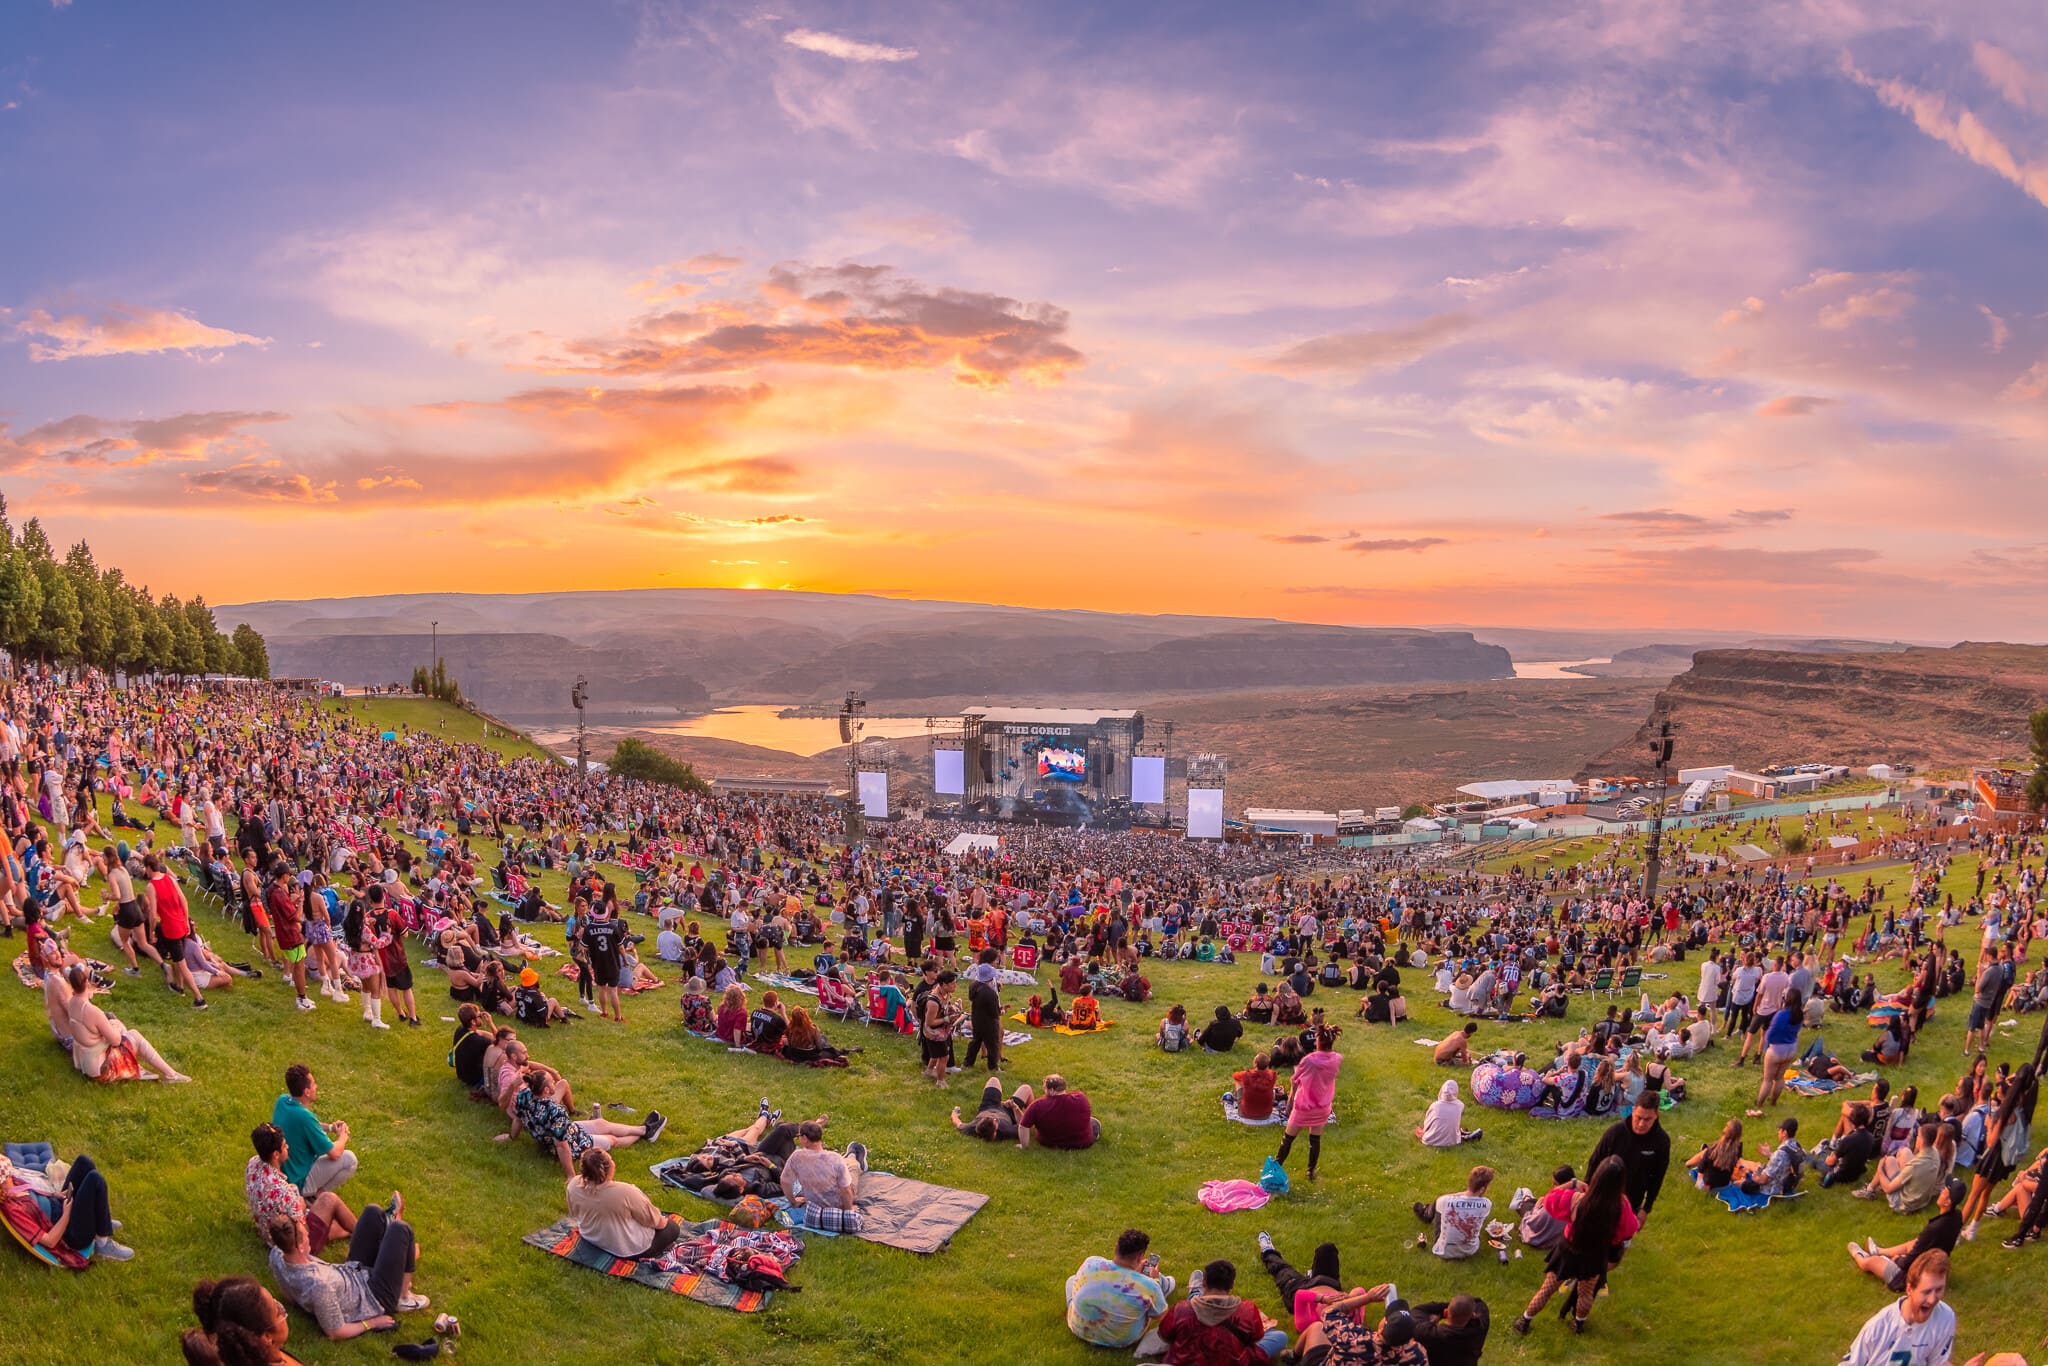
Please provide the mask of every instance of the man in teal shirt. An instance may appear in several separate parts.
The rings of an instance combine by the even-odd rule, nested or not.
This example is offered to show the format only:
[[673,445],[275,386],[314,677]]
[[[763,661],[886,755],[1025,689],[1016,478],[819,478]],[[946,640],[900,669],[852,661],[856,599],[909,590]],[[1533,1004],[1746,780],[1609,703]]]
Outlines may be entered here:
[[350,1130],[345,1122],[337,1122],[331,1135],[309,1106],[318,1096],[318,1085],[307,1067],[294,1063],[285,1073],[287,1092],[276,1098],[271,1121],[282,1131],[288,1146],[281,1173],[310,1201],[325,1191],[336,1190],[352,1178],[358,1168],[358,1155],[346,1149]]

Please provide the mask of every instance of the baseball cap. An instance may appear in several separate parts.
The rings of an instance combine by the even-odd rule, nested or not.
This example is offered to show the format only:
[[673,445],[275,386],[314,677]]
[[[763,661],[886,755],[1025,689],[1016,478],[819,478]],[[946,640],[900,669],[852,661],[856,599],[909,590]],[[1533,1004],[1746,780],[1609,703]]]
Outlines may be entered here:
[[1415,1323],[1405,1300],[1396,1299],[1389,1302],[1381,1331],[1381,1344],[1387,1347],[1396,1347],[1412,1342],[1416,1335]]

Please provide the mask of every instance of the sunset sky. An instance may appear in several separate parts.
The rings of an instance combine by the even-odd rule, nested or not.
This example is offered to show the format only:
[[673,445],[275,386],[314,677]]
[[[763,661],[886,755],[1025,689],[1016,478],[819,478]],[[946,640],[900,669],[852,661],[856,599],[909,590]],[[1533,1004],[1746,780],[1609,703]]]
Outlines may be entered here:
[[379,592],[713,585],[852,590],[1032,605],[1256,615],[1339,622],[1687,627],[1942,639],[2048,639],[2048,38],[2037,0],[1239,5],[168,4],[11,0],[0,21],[0,480],[16,522],[30,514],[155,587],[227,601]]

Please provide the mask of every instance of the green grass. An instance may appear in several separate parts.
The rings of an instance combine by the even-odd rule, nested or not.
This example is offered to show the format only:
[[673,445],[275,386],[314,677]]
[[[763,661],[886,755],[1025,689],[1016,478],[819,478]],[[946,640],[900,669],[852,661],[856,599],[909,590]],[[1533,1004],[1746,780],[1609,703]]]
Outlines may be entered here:
[[[1498,1203],[1565,1160],[1582,1165],[1601,1127],[1473,1110],[1488,1135],[1476,1150],[1425,1151],[1408,1135],[1443,1076],[1411,1038],[1445,1033],[1452,1022],[1418,981],[1409,990],[1419,1018],[1396,1030],[1347,1028],[1338,1121],[1326,1139],[1323,1178],[1253,1214],[1209,1215],[1193,1198],[1205,1179],[1254,1176],[1279,1135],[1223,1122],[1217,1096],[1248,1056],[1164,1055],[1148,1046],[1158,1017],[1177,1000],[1198,1017],[1243,998],[1257,977],[1252,965],[1155,965],[1156,1004],[1110,1007],[1120,1026],[1101,1038],[1039,1037],[1012,1052],[1007,1084],[1059,1070],[1092,1096],[1107,1138],[1080,1154],[979,1145],[950,1131],[945,1111],[979,1089],[968,1075],[939,1093],[919,1079],[913,1043],[856,1025],[829,1028],[837,1043],[867,1047],[848,1071],[816,1071],[728,1052],[680,1032],[674,987],[629,1001],[624,1028],[590,1019],[529,1037],[537,1057],[564,1069],[584,1099],[615,1099],[672,1116],[663,1142],[621,1153],[621,1174],[651,1190],[661,1207],[703,1218],[713,1207],[655,1186],[646,1166],[746,1120],[763,1094],[794,1116],[830,1111],[833,1140],[865,1139],[879,1167],[993,1196],[944,1253],[926,1258],[848,1239],[815,1239],[794,1277],[803,1288],[754,1318],[731,1315],[596,1277],[518,1242],[562,1213],[561,1172],[527,1143],[496,1144],[496,1113],[466,1100],[445,1063],[453,1011],[436,972],[417,969],[423,1029],[375,1033],[334,1003],[300,1016],[272,977],[218,994],[204,1016],[149,981],[124,979],[105,1004],[199,1081],[189,1088],[97,1087],[81,1080],[48,1040],[38,993],[0,988],[0,1062],[7,1076],[4,1137],[92,1153],[107,1174],[137,1260],[68,1276],[15,1259],[0,1307],[0,1346],[8,1360],[170,1361],[197,1277],[266,1272],[240,1193],[250,1127],[267,1117],[287,1063],[307,1062],[322,1080],[322,1116],[350,1120],[364,1168],[344,1194],[354,1207],[402,1186],[424,1246],[418,1287],[465,1322],[460,1361],[860,1362],[1125,1360],[1079,1346],[1062,1324],[1063,1278],[1128,1224],[1146,1228],[1171,1274],[1226,1255],[1268,1313],[1282,1308],[1257,1263],[1253,1235],[1263,1227],[1300,1260],[1323,1238],[1339,1243],[1349,1281],[1392,1280],[1415,1300],[1471,1291],[1490,1301],[1497,1324],[1488,1362],[1831,1361],[1887,1295],[1850,1269],[1841,1247],[1852,1234],[1898,1241],[1919,1226],[1834,1190],[1738,1219],[1675,1176],[1583,1338],[1570,1340],[1548,1316],[1525,1342],[1506,1327],[1541,1276],[1537,1258],[1445,1264],[1416,1249],[1409,1201],[1458,1187],[1473,1160],[1499,1168]],[[1966,1350],[2022,1346],[2038,1325],[2040,1255],[2004,1252],[2005,1221],[1960,1253],[1954,1291]],[[1721,1048],[1681,1066],[1695,1097],[1665,1119],[1681,1161],[1748,1102],[1758,1078]],[[1893,1079],[1937,1096],[1957,1073],[1961,1014],[1947,1002],[1910,1066]],[[319,1363],[387,1361],[390,1338],[327,1345],[295,1314],[292,1345]],[[1605,1003],[1580,999],[1569,1023],[1482,1027],[1478,1042],[1542,1050]],[[1823,1134],[1838,1106],[1830,1100],[1790,1100],[1786,1109]],[[203,930],[234,957],[245,940],[211,910],[198,911]],[[1829,1042],[1850,1053],[1870,1031],[1831,1020]],[[81,929],[80,948],[110,958],[103,928]],[[2017,1057],[2034,1034],[2029,1021],[1998,1050]],[[1685,964],[1660,988],[1692,989],[1697,968]],[[1317,996],[1350,1016],[1350,994]]]
[[[352,696],[322,699],[321,706],[328,711],[344,714],[387,730],[425,730],[455,743],[483,743],[510,758],[532,757],[552,760],[558,757],[519,732],[507,730],[501,723],[489,723],[472,712],[428,698]],[[483,733],[488,723],[492,734],[487,738]]]

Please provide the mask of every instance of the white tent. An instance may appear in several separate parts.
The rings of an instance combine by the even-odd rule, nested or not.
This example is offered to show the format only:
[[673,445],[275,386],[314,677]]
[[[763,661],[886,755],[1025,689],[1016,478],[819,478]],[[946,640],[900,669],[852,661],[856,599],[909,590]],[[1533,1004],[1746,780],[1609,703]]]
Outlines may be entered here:
[[945,846],[944,851],[949,856],[958,857],[970,851],[991,851],[999,848],[1001,842],[998,836],[985,834],[962,833],[957,835]]

